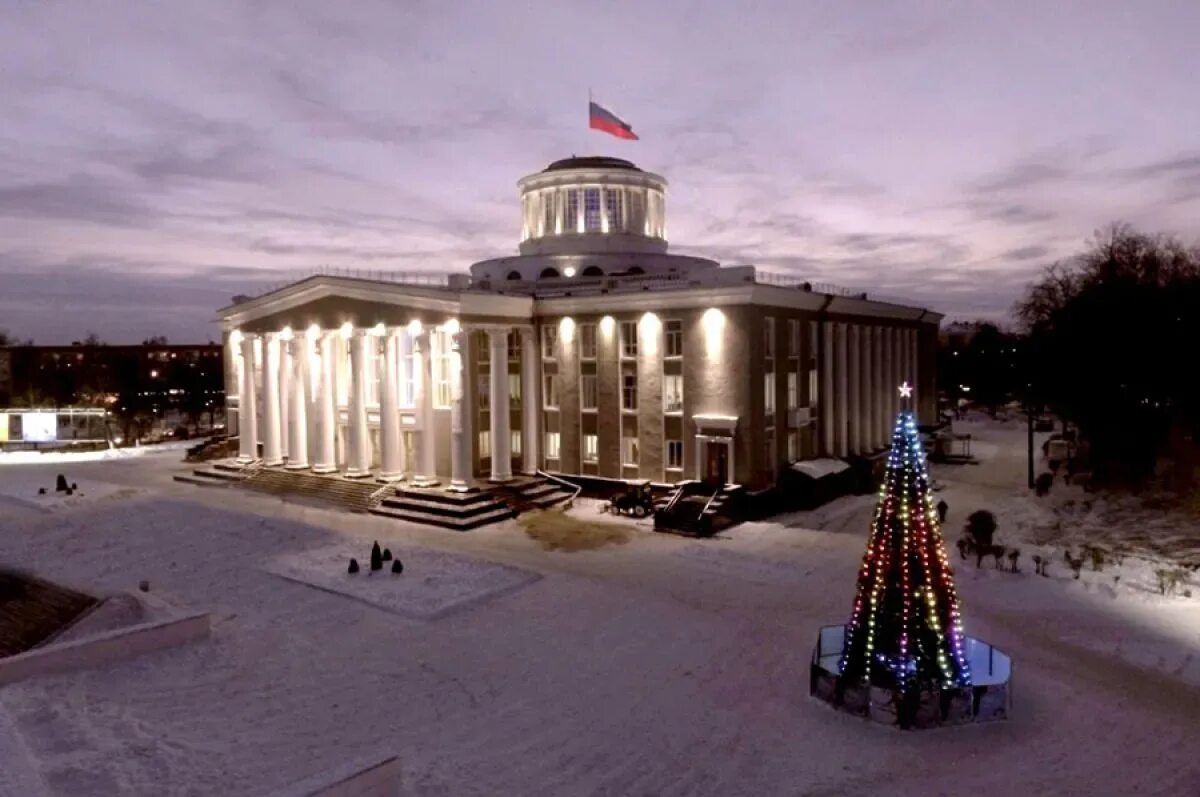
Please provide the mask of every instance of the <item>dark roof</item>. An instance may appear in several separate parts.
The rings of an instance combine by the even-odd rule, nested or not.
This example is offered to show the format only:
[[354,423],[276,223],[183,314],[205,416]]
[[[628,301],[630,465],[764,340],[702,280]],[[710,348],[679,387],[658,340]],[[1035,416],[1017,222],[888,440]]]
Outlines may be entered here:
[[631,162],[623,159],[605,156],[572,156],[572,157],[556,161],[550,164],[543,172],[575,169],[596,168],[621,169],[635,171],[642,171]]

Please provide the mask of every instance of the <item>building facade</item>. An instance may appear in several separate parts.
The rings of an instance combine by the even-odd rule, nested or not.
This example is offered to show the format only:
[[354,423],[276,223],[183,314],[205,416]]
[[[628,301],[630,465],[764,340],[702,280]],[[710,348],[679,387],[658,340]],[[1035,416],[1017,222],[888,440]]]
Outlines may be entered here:
[[482,261],[436,285],[416,284],[399,274],[314,276],[221,310],[228,423],[240,440],[241,461],[463,490],[477,480],[507,480],[517,471],[672,482],[696,478],[757,488],[774,484],[781,468],[802,458],[867,456],[887,447],[902,381],[914,386],[914,405],[923,421],[933,422],[936,406],[934,374],[939,313],[784,280],[747,266],[722,267],[712,260],[668,253],[666,236],[666,180],[617,158],[570,158],[520,180],[521,238],[517,255]]

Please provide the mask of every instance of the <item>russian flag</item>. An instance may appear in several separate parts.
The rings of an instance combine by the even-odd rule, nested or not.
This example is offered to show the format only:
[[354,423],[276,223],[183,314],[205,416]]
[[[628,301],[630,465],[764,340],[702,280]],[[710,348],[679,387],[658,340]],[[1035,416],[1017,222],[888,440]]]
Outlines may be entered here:
[[632,131],[632,127],[613,113],[593,101],[589,100],[589,128],[601,130],[619,138],[634,140],[638,140],[638,136]]

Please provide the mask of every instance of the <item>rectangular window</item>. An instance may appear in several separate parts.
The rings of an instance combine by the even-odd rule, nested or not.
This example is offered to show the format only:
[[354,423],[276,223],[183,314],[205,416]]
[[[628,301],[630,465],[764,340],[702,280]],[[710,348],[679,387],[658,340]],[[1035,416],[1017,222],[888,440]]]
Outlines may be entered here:
[[510,362],[519,362],[521,353],[521,331],[513,329],[508,332],[507,339],[508,358]]
[[800,355],[800,321],[791,318],[788,322],[788,352],[789,356],[796,357]]
[[565,214],[563,226],[564,232],[581,232],[582,228],[579,223],[579,193],[578,189],[567,189],[565,193]]
[[490,374],[479,374],[477,382],[478,407],[482,410],[486,410],[490,408]]
[[560,432],[546,432],[546,457],[549,459],[558,459],[560,455]]
[[683,341],[682,322],[679,320],[667,320],[664,325],[664,356],[668,358],[677,357],[681,357],[683,353]]
[[622,206],[623,194],[621,189],[605,188],[605,199],[608,222],[608,232],[615,232],[624,231],[624,226],[622,216]]
[[542,192],[541,196],[544,208],[543,235],[553,234],[556,232],[555,213],[555,192],[551,190]]
[[582,374],[580,377],[580,391],[581,409],[585,411],[597,409],[597,376],[594,374]]
[[777,465],[775,446],[775,429],[766,429],[764,444],[764,461],[766,469],[774,473]]
[[594,463],[598,462],[598,435],[594,434],[583,434],[583,453],[582,458],[584,462],[590,463]]
[[636,437],[622,437],[622,461],[624,465],[631,466],[637,466],[639,453],[638,446],[638,441]]
[[479,431],[478,437],[479,457],[482,458],[491,456],[490,445],[490,431]]
[[510,436],[510,453],[515,456],[521,455],[522,451],[522,434],[520,430],[512,430]]
[[671,413],[675,413],[682,412],[683,406],[683,379],[682,375],[673,375],[669,374],[663,376],[663,392],[664,412]]
[[799,408],[799,393],[798,380],[799,374],[796,372],[788,372],[787,377],[787,410],[793,410]]
[[683,443],[679,440],[667,440],[666,445],[667,461],[666,468],[673,470],[681,470],[683,466]]
[[637,409],[638,400],[637,379],[636,375],[631,374],[623,375],[622,402],[622,410],[633,411]]
[[795,462],[799,457],[798,453],[799,449],[799,437],[798,432],[792,431],[787,434],[787,457],[789,462]]
[[511,407],[519,407],[521,403],[521,383],[523,381],[519,378],[514,378],[510,374],[509,385],[509,398]]
[[435,407],[442,408],[448,408],[451,403],[451,388],[450,384],[451,362],[451,336],[442,331],[431,332],[433,360],[432,364],[434,391],[433,402]]
[[[415,392],[419,355],[411,349],[411,344],[408,352],[403,358],[404,378],[401,385],[401,406],[410,408],[415,406],[416,396]],[[319,366],[319,358],[314,357],[310,362],[310,373],[314,378],[314,387],[316,384],[317,369]]]
[[542,346],[542,355],[544,359],[554,359],[557,340],[557,326],[552,325],[542,326],[542,336],[541,340]]
[[774,340],[775,342],[775,319],[767,316],[764,320],[764,325],[763,329],[764,333],[763,343],[764,347],[764,356],[772,359],[775,355]]
[[545,375],[543,379],[544,403],[546,409],[558,409],[557,378],[553,375]]
[[587,232],[597,232],[601,231],[601,219],[600,188],[586,188],[584,191],[584,230]]
[[620,332],[621,354],[623,358],[636,358],[638,353],[637,323],[633,321],[622,321],[620,324]]
[[765,414],[769,416],[773,415],[775,411],[775,375],[772,371],[764,374],[764,404]]
[[588,324],[581,324],[579,327],[580,351],[580,357],[583,359],[596,359],[596,324]]
[[809,394],[809,407],[815,407],[818,405],[818,384],[819,386],[818,372],[815,360],[810,363],[810,367],[808,372]]

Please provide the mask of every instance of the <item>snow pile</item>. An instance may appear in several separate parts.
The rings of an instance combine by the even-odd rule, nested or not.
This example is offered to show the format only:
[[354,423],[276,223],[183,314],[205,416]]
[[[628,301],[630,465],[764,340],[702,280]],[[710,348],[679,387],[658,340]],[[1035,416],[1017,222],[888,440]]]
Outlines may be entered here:
[[59,463],[80,463],[129,459],[157,453],[184,451],[195,442],[174,441],[167,443],[121,448],[112,448],[89,451],[39,451],[35,450],[17,451],[0,451],[0,465],[29,465]]
[[[391,573],[391,562],[384,562],[384,570],[370,573],[368,549],[340,544],[334,546],[282,555],[265,566],[265,570],[285,578],[356,599],[383,609],[417,619],[431,620],[523,587],[540,577],[536,573],[472,558],[412,547],[392,549],[394,556],[402,561],[404,569],[399,575]],[[359,560],[361,571],[350,575],[347,570],[351,556]]]

